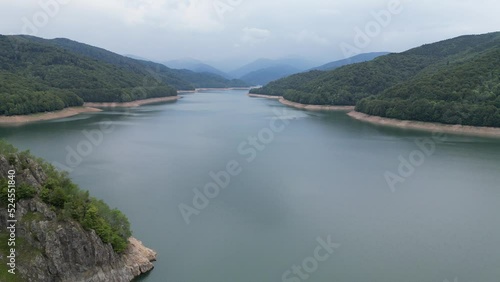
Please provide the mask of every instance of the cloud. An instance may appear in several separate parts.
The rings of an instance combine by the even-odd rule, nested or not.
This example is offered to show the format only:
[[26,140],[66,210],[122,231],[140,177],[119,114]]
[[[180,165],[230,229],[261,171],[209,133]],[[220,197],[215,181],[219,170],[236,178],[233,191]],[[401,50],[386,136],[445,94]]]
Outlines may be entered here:
[[[356,2],[345,0],[310,0],[306,1],[264,0],[108,0],[64,1],[54,0],[16,1],[0,0],[1,17],[0,34],[17,34],[23,32],[24,19],[32,21],[47,9],[42,7],[44,3],[66,2],[54,16],[50,16],[47,24],[38,29],[37,35],[45,38],[66,37],[124,54],[131,54],[161,60],[188,57],[198,57],[210,60],[251,60],[261,57],[277,58],[288,55],[297,55],[309,58],[316,57],[320,61],[342,58],[343,54],[337,46],[339,42],[352,42],[356,27],[362,28],[373,19],[373,14],[387,8],[388,0],[360,0]],[[439,2],[428,0],[415,1],[401,0],[404,6],[403,13],[393,16],[391,22],[365,51],[402,51],[422,44],[466,34],[491,32],[499,29],[500,25],[500,2],[496,0],[444,0]]]
[[164,1],[146,0],[131,0],[127,1],[117,0],[107,0],[105,1],[89,0],[86,2],[97,10],[105,10],[114,11],[113,15],[118,15],[122,22],[130,26],[135,26],[140,25],[157,27],[168,30],[180,31],[209,32],[216,32],[222,30],[224,27],[218,19],[212,1],[200,0],[168,0]]
[[318,9],[317,11],[317,14],[321,16],[337,16],[341,15],[341,11],[337,9],[333,9],[326,8],[322,9]]
[[254,45],[261,42],[268,40],[271,35],[271,31],[270,31],[266,29],[252,28],[247,27],[242,30],[243,34],[241,37],[241,42],[245,44]]
[[306,30],[302,30],[302,31],[295,33],[291,34],[291,36],[290,36],[295,42],[300,43],[312,43],[318,45],[329,45],[330,41],[326,38],[320,36],[314,32],[313,32]]

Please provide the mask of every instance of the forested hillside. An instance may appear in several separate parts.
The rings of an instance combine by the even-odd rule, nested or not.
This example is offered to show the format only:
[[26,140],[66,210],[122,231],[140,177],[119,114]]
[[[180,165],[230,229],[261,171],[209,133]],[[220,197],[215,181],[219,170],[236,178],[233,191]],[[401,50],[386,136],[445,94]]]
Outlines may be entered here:
[[446,67],[434,72],[425,72],[406,82],[399,84],[384,91],[379,95],[361,100],[357,105],[357,110],[368,114],[406,120],[413,120],[451,124],[500,127],[500,48],[496,48],[480,54],[471,59],[467,59],[462,62]]
[[29,36],[0,36],[0,115],[19,115],[58,110],[73,106],[80,106],[85,102],[126,102],[134,100],[178,95],[176,90],[192,90],[196,88],[211,88],[240,87],[247,86],[244,82],[237,80],[229,80],[215,74],[203,73],[197,73],[186,70],[173,70],[163,65],[151,62],[136,60],[116,54],[106,50],[66,39],[58,39],[50,40]]
[[[435,62],[435,58],[429,56],[400,54],[391,54],[377,58],[373,61],[345,66],[332,71],[313,71],[272,82],[260,89],[254,89],[251,93],[282,96],[291,101],[307,104],[330,105],[353,105],[362,98],[377,94],[389,87],[398,83],[409,79],[429,65]],[[298,79],[302,83],[297,83]]]
[[415,48],[402,53],[385,55],[372,61],[346,66],[327,72],[314,71],[289,77],[270,83],[262,88],[252,90],[252,93],[280,96],[292,101],[307,104],[346,105],[357,105],[357,110],[370,114],[395,118],[469,125],[500,126],[499,118],[500,112],[500,88],[499,84],[500,68],[500,32],[481,35],[463,36]]
[[347,65],[364,62],[373,60],[374,59],[381,56],[389,54],[389,52],[374,52],[370,53],[365,53],[361,54],[345,59],[335,61],[310,69],[312,70],[316,70],[329,71]]
[[249,85],[240,80],[229,80],[219,75],[205,72],[199,73],[188,70],[171,69],[164,65],[150,61],[138,60],[116,54],[107,50],[78,42],[63,38],[52,39],[50,40],[28,36],[22,36],[28,40],[42,42],[63,48],[72,52],[94,59],[106,62],[114,65],[123,69],[146,75],[153,75],[159,80],[170,85],[178,90],[192,90],[196,88],[214,88],[237,87],[244,87]]
[[0,115],[15,115],[58,110],[68,107],[82,105],[84,101],[93,102],[125,102],[133,100],[177,95],[176,90],[165,83],[157,81],[153,75],[135,72],[77,54],[64,49],[40,42],[34,42],[18,36],[0,36]]

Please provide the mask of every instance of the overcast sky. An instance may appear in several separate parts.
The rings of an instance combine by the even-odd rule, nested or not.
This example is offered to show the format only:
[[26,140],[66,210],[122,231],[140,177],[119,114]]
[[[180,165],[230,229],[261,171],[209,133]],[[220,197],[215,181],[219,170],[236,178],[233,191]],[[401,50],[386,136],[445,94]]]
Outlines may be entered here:
[[[496,0],[399,0],[258,0],[38,0],[28,1],[0,0],[0,34],[15,34],[26,33],[46,38],[64,37],[108,49],[121,54],[131,54],[159,61],[190,57],[212,62],[217,61],[248,61],[258,58],[278,58],[292,55],[305,57],[324,62],[344,58],[353,50],[360,52],[383,51],[401,51],[424,44],[465,34],[485,33],[500,30],[500,1]],[[365,35],[359,34],[360,29]]]

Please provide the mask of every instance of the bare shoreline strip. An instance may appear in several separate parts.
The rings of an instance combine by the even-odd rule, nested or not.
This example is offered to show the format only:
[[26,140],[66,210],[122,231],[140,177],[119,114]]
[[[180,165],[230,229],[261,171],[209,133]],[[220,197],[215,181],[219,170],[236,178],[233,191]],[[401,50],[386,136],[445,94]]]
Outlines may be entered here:
[[258,94],[253,94],[249,93],[248,96],[252,97],[272,99],[278,99],[282,104],[300,109],[311,110],[342,111],[348,111],[347,115],[354,119],[379,125],[401,128],[440,132],[455,134],[500,138],[500,128],[454,125],[450,125],[438,123],[422,122],[418,121],[400,120],[368,115],[366,114],[354,111],[355,106],[334,106],[312,105],[307,105],[289,101],[280,96],[274,96]]
[[283,98],[282,98],[278,100],[281,103],[288,106],[300,109],[303,109],[313,111],[353,111],[355,107],[353,106],[340,106],[320,105],[311,105],[298,103],[287,100]]
[[249,93],[247,94],[249,97],[260,98],[273,99],[277,99],[277,100],[282,98],[282,96],[273,96],[269,95],[255,94]]
[[227,88],[196,88],[195,92],[196,91],[202,91],[219,90],[249,90],[253,88],[251,87],[229,87]]
[[400,120],[368,115],[360,112],[352,111],[347,114],[354,119],[374,124],[395,127],[409,129],[415,129],[419,130],[439,132],[455,134],[461,134],[486,137],[493,137],[500,138],[500,128],[457,125],[452,125],[437,123],[404,120]]
[[93,112],[99,112],[103,110],[97,108],[118,107],[135,107],[143,105],[161,102],[174,101],[181,98],[180,96],[171,96],[169,97],[165,97],[146,99],[123,103],[84,103],[83,107],[74,107],[66,108],[62,110],[53,112],[38,113],[30,115],[4,116],[0,116],[0,125],[20,125],[33,122],[51,120],[65,118],[77,115],[82,113]]
[[250,94],[246,94],[251,97],[271,99],[278,99],[280,103],[292,107],[299,109],[301,109],[313,111],[353,111],[355,107],[353,106],[342,106],[320,105],[315,105],[303,104],[294,102],[287,100],[281,96],[276,96],[248,93]]
[[121,102],[100,103],[96,103],[92,102],[84,103],[84,106],[88,107],[103,108],[125,107],[137,107],[143,105],[157,103],[162,102],[175,101],[181,98],[180,96],[171,96],[167,97],[163,97],[146,99],[120,103]]
[[193,90],[177,90],[178,94],[195,93],[197,93],[201,91],[215,91],[220,90],[218,91],[236,90],[249,90],[253,88],[254,87],[234,87],[232,88],[197,88]]
[[70,108],[66,108],[62,110],[53,112],[38,113],[30,115],[3,116],[0,116],[0,125],[19,125],[39,121],[44,121],[56,119],[65,118],[77,115],[82,113],[93,112],[100,112],[101,110],[96,108],[88,107],[72,107]]

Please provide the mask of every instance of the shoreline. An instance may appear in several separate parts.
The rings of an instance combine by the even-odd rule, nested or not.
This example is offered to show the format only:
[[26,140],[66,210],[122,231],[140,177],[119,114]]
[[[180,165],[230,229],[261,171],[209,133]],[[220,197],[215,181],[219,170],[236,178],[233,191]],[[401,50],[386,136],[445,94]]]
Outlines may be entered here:
[[171,96],[167,97],[152,98],[121,103],[116,102],[106,103],[96,103],[92,102],[84,103],[84,105],[79,107],[71,107],[58,111],[38,113],[27,115],[4,116],[0,116],[0,126],[17,126],[40,121],[45,121],[66,118],[78,115],[82,113],[101,112],[103,108],[126,107],[137,107],[143,105],[162,102],[175,101],[181,98],[180,96]]
[[473,136],[490,137],[500,138],[500,128],[471,126],[463,125],[451,125],[439,123],[404,120],[400,120],[370,115],[354,111],[350,111],[347,115],[354,119],[364,122],[367,122],[373,124],[407,129],[411,129],[427,131],[440,132],[454,134],[469,135]]
[[147,247],[140,241],[133,237],[128,238],[129,245],[125,251],[122,255],[122,259],[124,263],[124,269],[128,270],[133,277],[136,278],[153,270],[154,266],[153,262],[157,261],[157,252]]
[[260,98],[273,99],[278,100],[282,98],[282,96],[273,96],[269,95],[257,94],[248,93],[247,96],[256,98]]
[[84,103],[85,108],[86,107],[101,108],[108,108],[125,107],[123,108],[132,107],[137,107],[143,105],[156,103],[163,102],[175,101],[181,98],[180,96],[167,96],[169,97],[148,98],[150,99],[137,100],[129,102],[106,102],[102,103],[88,102]]
[[235,87],[231,88],[197,88],[193,90],[177,90],[178,95],[179,94],[183,94],[196,93],[203,91],[218,91],[237,90],[249,90],[253,88],[254,87]]
[[500,128],[459,125],[453,125],[437,123],[394,119],[368,115],[354,110],[356,106],[337,106],[315,105],[309,105],[293,102],[285,99],[281,96],[274,96],[258,94],[254,94],[248,93],[249,98],[250,97],[272,99],[277,100],[284,105],[300,109],[315,111],[346,111],[348,116],[356,120],[373,124],[398,128],[447,133],[452,134],[486,137],[500,138]]
[[227,88],[197,88],[196,87],[195,92],[200,91],[220,90],[249,90],[253,88],[254,87],[229,87]]
[[248,93],[250,94],[246,94],[250,97],[271,99],[278,100],[279,100],[279,102],[287,106],[293,107],[299,109],[314,111],[353,111],[355,107],[353,106],[342,106],[320,105],[315,105],[303,104],[287,100],[281,96],[276,96]]
[[311,105],[298,103],[287,100],[285,98],[281,97],[279,100],[279,102],[285,105],[299,109],[301,109],[313,111],[347,111],[345,112],[353,111],[355,107],[353,106],[341,106],[319,105]]
[[64,118],[75,116],[82,113],[99,112],[103,110],[92,107],[83,106],[81,107],[72,107],[63,109],[63,110],[51,112],[38,113],[27,115],[5,116],[0,116],[0,125],[21,125],[34,122],[41,121],[45,121]]

